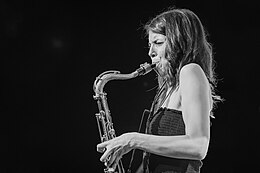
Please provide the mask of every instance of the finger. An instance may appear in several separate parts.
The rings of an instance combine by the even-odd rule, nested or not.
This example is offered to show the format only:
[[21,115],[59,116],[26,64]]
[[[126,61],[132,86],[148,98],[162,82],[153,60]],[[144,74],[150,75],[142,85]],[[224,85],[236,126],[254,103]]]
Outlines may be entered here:
[[107,159],[106,166],[110,167],[111,165],[114,161],[116,157],[117,156],[113,153],[110,155],[109,156]]
[[111,149],[107,147],[106,150],[102,156],[101,155],[100,161],[104,162],[105,161],[106,161],[109,156],[110,154],[111,156],[111,154],[114,150],[115,149]]
[[105,152],[106,148],[104,147],[97,147],[97,151],[101,153]]
[[120,147],[114,152],[113,157],[114,155],[113,161],[110,162],[112,162],[111,165],[112,168],[116,168],[116,166],[117,166],[119,161],[122,157],[122,150],[121,149],[123,148]]
[[115,161],[117,157],[121,156],[122,150],[121,152],[120,147],[116,148],[114,148],[112,153],[109,155],[107,165],[108,166],[110,167],[113,162],[114,164],[114,160]]
[[120,156],[118,156],[113,163],[111,167],[114,169],[116,169],[117,165],[118,167],[119,162],[122,157]]
[[99,143],[97,146],[97,151],[103,153],[104,152],[107,145],[108,145],[108,141],[104,141],[106,142]]

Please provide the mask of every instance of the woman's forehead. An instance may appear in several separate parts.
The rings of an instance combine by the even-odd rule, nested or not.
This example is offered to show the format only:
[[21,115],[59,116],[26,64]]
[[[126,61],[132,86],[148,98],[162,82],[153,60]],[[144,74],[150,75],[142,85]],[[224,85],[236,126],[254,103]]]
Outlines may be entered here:
[[157,33],[151,31],[150,30],[148,34],[149,36],[149,40],[161,39],[165,39],[167,37],[165,35]]

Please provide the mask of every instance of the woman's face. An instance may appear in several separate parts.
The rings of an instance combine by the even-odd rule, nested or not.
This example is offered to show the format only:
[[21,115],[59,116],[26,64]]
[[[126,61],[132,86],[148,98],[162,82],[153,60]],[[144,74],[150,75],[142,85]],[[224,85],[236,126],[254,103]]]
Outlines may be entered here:
[[168,61],[165,57],[165,50],[167,41],[166,40],[166,36],[161,34],[155,33],[151,31],[149,31],[149,52],[148,54],[151,58],[153,64],[156,63],[157,70],[163,75],[165,73],[166,65],[168,62]]

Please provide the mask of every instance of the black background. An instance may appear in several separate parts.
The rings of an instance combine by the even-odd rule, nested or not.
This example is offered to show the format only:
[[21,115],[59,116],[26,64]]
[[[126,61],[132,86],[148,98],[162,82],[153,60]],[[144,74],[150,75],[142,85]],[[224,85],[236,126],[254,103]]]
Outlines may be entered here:
[[[0,122],[1,132],[0,147],[2,160],[0,168],[0,172],[20,173],[93,172],[103,172],[103,165],[99,160],[101,154],[96,152],[96,144],[100,142],[95,115],[98,110],[96,102],[93,98],[94,93],[92,88],[95,78],[101,73],[107,70],[118,70],[122,73],[129,73],[135,70],[142,63],[151,61],[148,56],[147,42],[142,27],[147,21],[170,6],[190,9],[198,15],[209,34],[209,40],[213,45],[215,59],[217,63],[216,70],[219,80],[217,91],[226,101],[219,104],[215,112],[216,119],[212,119],[211,136],[211,141],[207,157],[203,161],[204,165],[200,171],[213,173],[248,172],[255,169],[258,158],[253,158],[260,149],[256,142],[258,135],[258,119],[260,111],[259,96],[259,43],[260,39],[257,12],[259,8],[258,3],[251,1],[226,1],[222,0],[204,1],[173,0],[169,1],[148,1],[94,2],[69,0],[65,1],[28,0],[26,1],[10,0],[0,2],[1,22],[1,71]],[[145,108],[149,108],[155,91],[150,89],[156,85],[155,75],[153,72],[142,77],[125,81],[110,81],[104,89],[108,94],[108,102],[117,135],[130,131],[137,131],[142,112]],[[133,169],[140,163],[140,152],[137,152],[134,162]],[[124,167],[128,166],[130,154],[126,154],[123,159]]]

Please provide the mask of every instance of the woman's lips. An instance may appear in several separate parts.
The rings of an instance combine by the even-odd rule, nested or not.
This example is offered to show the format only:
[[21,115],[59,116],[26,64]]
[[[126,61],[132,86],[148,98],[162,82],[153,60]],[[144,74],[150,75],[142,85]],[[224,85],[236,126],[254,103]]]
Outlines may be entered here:
[[158,64],[160,62],[160,58],[153,58],[152,60],[152,64]]

